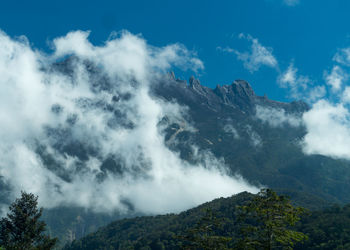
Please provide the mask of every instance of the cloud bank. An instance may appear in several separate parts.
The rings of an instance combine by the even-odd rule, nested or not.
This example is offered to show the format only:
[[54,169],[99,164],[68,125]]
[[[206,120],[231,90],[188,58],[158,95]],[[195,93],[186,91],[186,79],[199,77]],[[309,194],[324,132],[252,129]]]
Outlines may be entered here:
[[342,89],[342,86],[344,82],[348,79],[348,77],[347,73],[343,71],[341,67],[337,65],[333,66],[332,70],[329,74],[325,71],[324,75],[326,82],[329,86],[331,86],[333,92],[336,92]]
[[22,189],[37,194],[41,205],[47,208],[62,206],[80,206],[100,212],[125,211],[131,208],[138,212],[147,213],[177,212],[220,196],[228,196],[245,190],[255,192],[256,188],[249,185],[239,176],[231,177],[225,171],[223,160],[216,159],[210,154],[193,153],[197,163],[193,165],[183,160],[165,146],[164,139],[159,123],[165,116],[184,120],[184,108],[174,103],[168,103],[149,95],[149,88],[173,66],[200,71],[204,64],[190,51],[180,44],[174,44],[163,47],[150,46],[142,37],[125,32],[115,34],[101,46],[92,45],[88,40],[89,32],[76,31],[52,40],[53,53],[48,54],[32,49],[25,37],[13,39],[0,31],[0,177],[0,181],[10,188],[9,199],[14,199]]
[[336,158],[350,159],[350,127],[349,123],[350,119],[350,114],[348,109],[342,104],[333,104],[325,100],[321,100],[313,105],[312,109],[304,114],[303,118],[308,132],[305,136],[303,142],[303,149],[306,154],[320,154]]
[[307,129],[307,133],[302,143],[303,149],[306,154],[320,154],[332,157],[350,160],[350,122],[349,102],[350,100],[350,88],[347,84],[349,76],[348,68],[350,65],[350,48],[342,48],[337,51],[333,58],[334,64],[330,72],[324,71],[324,78],[328,91],[327,95],[312,104],[312,108],[304,114],[303,121]]

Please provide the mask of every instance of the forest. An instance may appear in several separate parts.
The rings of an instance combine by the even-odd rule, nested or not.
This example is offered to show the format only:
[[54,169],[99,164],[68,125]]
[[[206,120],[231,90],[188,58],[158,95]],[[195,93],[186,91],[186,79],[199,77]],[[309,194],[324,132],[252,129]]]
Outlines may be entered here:
[[[65,249],[199,249],[218,249],[350,249],[350,205],[333,205],[321,210],[304,209],[290,201],[286,195],[276,195],[272,190],[273,201],[269,204],[265,198],[270,196],[263,193],[267,191],[262,190],[259,194],[255,195],[245,192],[226,198],[220,198],[181,213],[155,216],[146,216],[116,221],[83,238],[65,246]],[[265,247],[266,240],[264,235],[267,229],[267,225],[272,225],[277,235],[270,247]],[[262,221],[258,219],[265,216],[268,211],[273,212],[285,219],[282,223],[276,219]],[[245,215],[242,220],[242,211],[250,205],[249,216]],[[278,237],[278,231],[283,232]]]
[[308,210],[293,203],[287,196],[278,194],[270,189],[262,189],[257,195],[244,192],[228,198],[220,198],[181,213],[153,216],[147,216],[118,220],[81,239],[69,243],[62,247],[57,238],[52,238],[46,230],[46,224],[40,219],[43,209],[38,207],[37,196],[23,192],[21,197],[11,204],[9,214],[0,220],[0,249],[141,249],[272,249],[350,249],[350,205],[341,206],[334,205],[321,210]]

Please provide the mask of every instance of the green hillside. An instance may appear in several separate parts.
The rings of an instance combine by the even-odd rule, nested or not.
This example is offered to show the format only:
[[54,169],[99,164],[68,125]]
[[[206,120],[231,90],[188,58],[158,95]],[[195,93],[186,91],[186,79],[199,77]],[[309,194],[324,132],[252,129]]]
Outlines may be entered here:
[[[221,224],[220,229],[215,232],[218,236],[232,237],[231,246],[240,236],[240,223],[237,219],[237,206],[243,205],[254,197],[254,195],[244,192],[229,198],[220,198],[181,213],[156,216],[148,216],[116,221],[100,229],[95,233],[89,235],[66,246],[65,249],[152,249],[183,249],[185,245],[183,236],[187,234],[206,216],[206,211],[209,209]],[[304,214],[301,220],[294,229],[304,233],[310,238],[302,244],[296,245],[294,249],[348,249],[350,245],[350,205],[342,207],[335,206],[321,210],[308,212]]]

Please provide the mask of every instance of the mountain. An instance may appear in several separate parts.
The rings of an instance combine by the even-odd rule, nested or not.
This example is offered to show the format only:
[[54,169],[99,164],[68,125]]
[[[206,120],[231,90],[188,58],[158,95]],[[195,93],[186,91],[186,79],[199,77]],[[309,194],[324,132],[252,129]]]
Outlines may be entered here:
[[301,123],[297,125],[284,123],[280,126],[272,126],[265,120],[260,119],[257,113],[259,109],[270,115],[277,111],[301,120],[303,113],[309,110],[309,106],[305,102],[297,101],[286,103],[271,100],[264,96],[257,96],[249,83],[243,80],[236,80],[230,85],[218,86],[214,89],[202,86],[199,81],[193,77],[187,82],[176,78],[171,73],[168,78],[158,83],[153,90],[154,95],[167,101],[176,100],[176,102],[188,107],[189,116],[196,129],[195,133],[182,132],[180,124],[173,124],[166,137],[169,147],[180,152],[183,158],[188,159],[188,142],[198,145],[203,149],[211,150],[216,157],[224,159],[231,173],[239,173],[252,184],[266,186],[279,190],[303,192],[314,195],[330,202],[350,203],[350,197],[347,191],[350,187],[350,165],[349,161],[334,159],[320,155],[306,155],[302,150],[301,142],[306,133],[305,127]]
[[[146,82],[147,88],[140,87],[141,82],[127,75],[127,82],[118,75],[113,78],[104,72],[99,66],[75,57],[71,57],[42,70],[52,75],[54,90],[59,89],[61,95],[53,105],[49,107],[51,120],[34,133],[38,138],[27,137],[25,148],[31,148],[34,163],[39,163],[39,179],[46,203],[44,218],[52,234],[60,237],[62,243],[79,238],[114,220],[169,211],[183,211],[182,207],[172,207],[181,202],[182,193],[177,191],[180,182],[182,190],[191,191],[186,198],[186,208],[202,203],[193,201],[197,194],[209,193],[216,187],[208,184],[199,177],[195,180],[189,179],[185,168],[204,171],[215,163],[216,172],[209,172],[222,178],[221,173],[246,181],[256,187],[270,187],[281,193],[288,194],[294,202],[311,209],[317,209],[331,203],[350,203],[350,162],[318,155],[306,155],[302,149],[302,141],[307,131],[302,122],[302,115],[311,108],[303,101],[285,103],[271,100],[266,96],[257,96],[249,83],[243,80],[237,80],[228,85],[219,85],[214,89],[203,86],[198,79],[191,77],[188,81],[177,79],[173,73],[154,76]],[[153,191],[165,191],[163,187],[148,185],[157,175],[152,169],[152,162],[157,162],[162,175],[170,178],[180,172],[170,189],[178,195],[175,204],[171,196],[165,195],[160,198],[152,193],[149,197],[156,198],[150,202],[143,197]],[[11,191],[11,182],[0,177],[0,204],[8,204]],[[155,210],[145,203],[164,205],[164,196],[171,205],[162,210]],[[160,108],[175,110],[179,115],[169,115]],[[200,186],[192,192],[191,180]],[[154,133],[151,142],[147,136],[150,131]],[[167,155],[159,157],[159,151]],[[147,183],[143,186],[136,186],[140,183]],[[146,105],[153,105],[149,110]],[[166,161],[168,156],[173,161]],[[151,191],[144,189],[151,186]],[[63,81],[66,85],[61,87]],[[135,193],[129,192],[131,188]]]
[[[257,96],[249,83],[243,80],[237,80],[229,85],[217,86],[214,90],[200,84],[199,80],[192,77],[187,81],[175,78],[172,73],[159,79],[151,85],[150,93],[153,99],[169,102],[176,102],[186,110],[186,121],[180,120],[168,120],[165,116],[160,123],[164,122],[163,131],[165,143],[169,149],[178,153],[183,160],[194,163],[198,160],[193,155],[193,144],[201,150],[211,152],[215,157],[224,161],[228,172],[233,175],[240,175],[250,183],[257,186],[267,186],[287,195],[298,204],[311,209],[318,209],[332,203],[338,203],[342,204],[350,202],[350,165],[348,161],[334,159],[320,155],[307,155],[303,153],[300,143],[307,130],[301,125],[293,125],[285,122],[282,126],[273,126],[257,116],[257,107],[272,113],[278,111],[300,120],[303,114],[308,111],[309,107],[305,102],[297,101],[286,103],[271,100],[264,96]],[[130,210],[127,214],[117,212],[112,215],[107,215],[84,209],[66,207],[46,210],[45,218],[53,235],[59,235],[62,243],[80,238],[113,220],[143,215],[135,212],[130,204]],[[83,158],[92,153],[81,144],[66,144],[59,147],[64,153]],[[122,167],[113,159],[107,159],[103,164],[104,173],[101,177],[105,176],[109,172],[122,173]],[[108,91],[109,85],[108,80],[102,79],[102,85]],[[41,154],[44,160],[50,162],[45,154]],[[67,65],[63,64],[64,72],[67,72]],[[128,126],[127,122],[118,120]]]

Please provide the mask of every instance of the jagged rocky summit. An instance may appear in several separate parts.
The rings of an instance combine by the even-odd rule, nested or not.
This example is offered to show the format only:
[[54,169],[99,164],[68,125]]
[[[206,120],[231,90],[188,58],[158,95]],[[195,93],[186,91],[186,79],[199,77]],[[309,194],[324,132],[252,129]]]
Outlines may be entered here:
[[283,109],[288,112],[295,112],[302,113],[309,109],[308,104],[302,101],[294,101],[290,103],[287,103],[270,100],[267,96],[257,96],[249,83],[244,80],[235,80],[231,85],[217,85],[215,89],[214,89],[201,85],[200,81],[191,75],[188,84],[186,80],[176,79],[174,74],[172,71],[165,80],[159,82],[154,89],[156,95],[170,99],[174,98],[181,103],[188,104],[195,104],[199,103],[202,105],[206,105],[211,109],[218,112],[230,107],[231,108],[254,114],[256,105],[260,105]]

